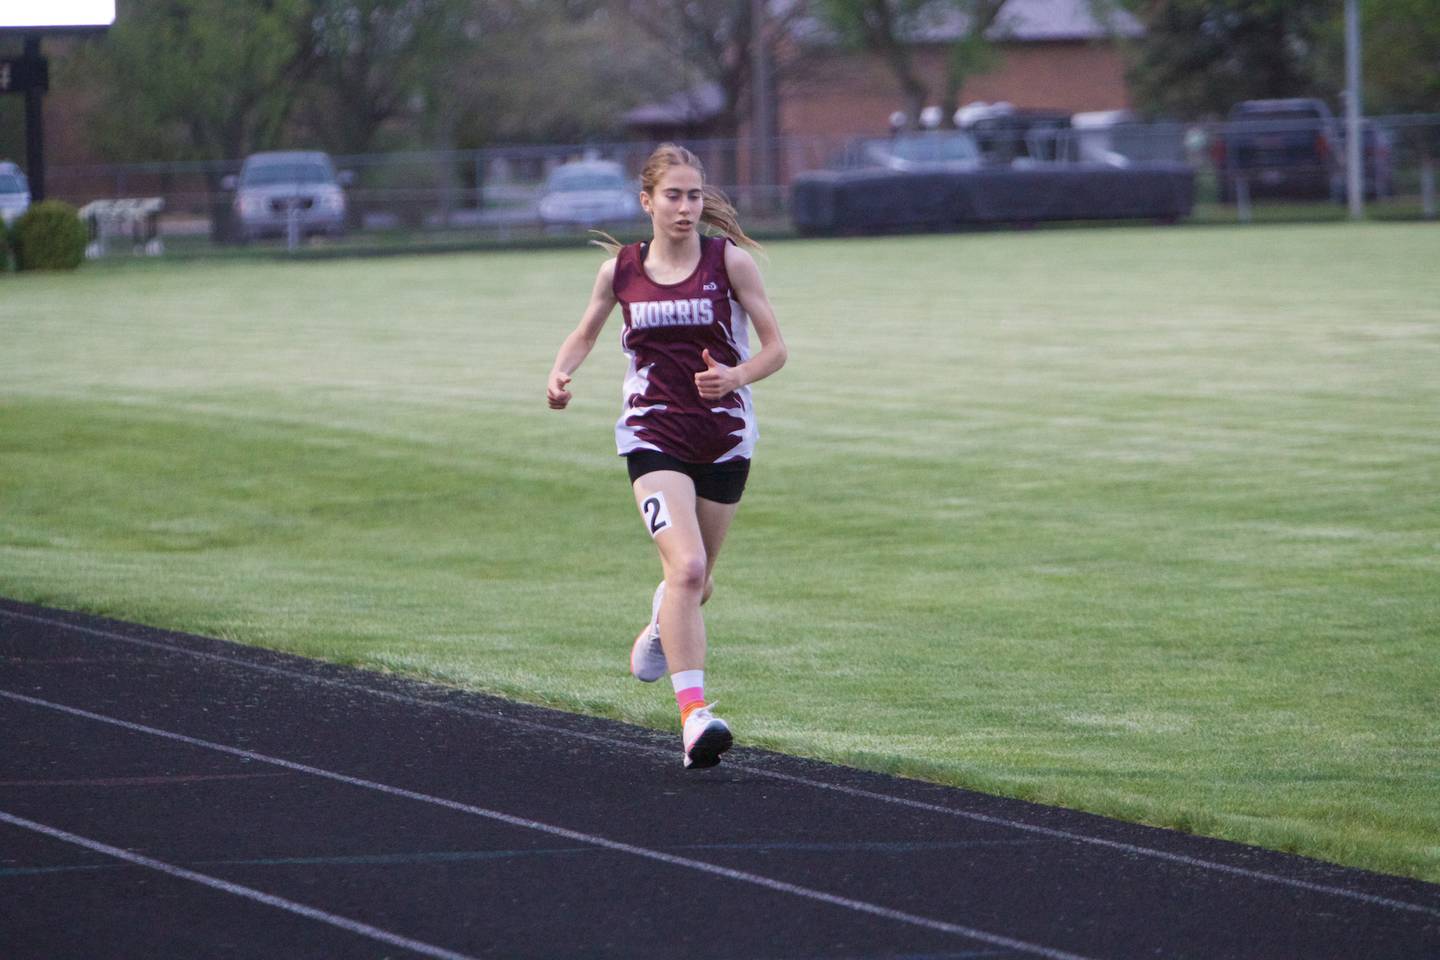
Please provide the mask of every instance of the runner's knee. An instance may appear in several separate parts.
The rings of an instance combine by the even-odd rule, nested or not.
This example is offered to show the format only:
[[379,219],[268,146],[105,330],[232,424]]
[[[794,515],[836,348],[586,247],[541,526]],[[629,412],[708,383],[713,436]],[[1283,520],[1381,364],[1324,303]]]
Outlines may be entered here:
[[688,553],[667,563],[666,578],[667,589],[673,590],[701,592],[706,587],[707,577],[707,568],[706,559],[703,553]]

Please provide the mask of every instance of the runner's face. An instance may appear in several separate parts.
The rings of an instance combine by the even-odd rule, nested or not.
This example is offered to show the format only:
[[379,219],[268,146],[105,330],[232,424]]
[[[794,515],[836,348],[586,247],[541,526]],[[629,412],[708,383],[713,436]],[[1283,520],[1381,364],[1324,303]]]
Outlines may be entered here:
[[694,234],[698,228],[703,207],[702,179],[698,170],[688,166],[672,166],[661,176],[652,194],[642,193],[642,205],[651,216],[656,237],[664,236],[679,240]]

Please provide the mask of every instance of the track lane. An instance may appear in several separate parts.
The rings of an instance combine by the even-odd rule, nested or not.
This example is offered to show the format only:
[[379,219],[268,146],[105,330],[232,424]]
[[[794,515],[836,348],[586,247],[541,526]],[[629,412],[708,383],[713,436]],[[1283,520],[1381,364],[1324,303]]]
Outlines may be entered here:
[[[1333,916],[1322,895],[1296,886],[1255,896],[1249,886],[1274,886],[1091,844],[1016,830],[1019,814],[1035,829],[1063,833],[1078,826],[1153,844],[1161,832],[744,750],[737,763],[697,776],[681,772],[670,740],[647,731],[398,682],[195,638],[166,638],[154,631],[86,620],[89,630],[130,631],[153,647],[121,643],[73,629],[86,624],[35,624],[21,645],[0,616],[0,647],[8,676],[27,675],[57,696],[66,692],[110,707],[133,722],[183,720],[185,730],[214,734],[251,749],[288,747],[300,762],[325,760],[348,773],[397,775],[404,788],[545,819],[648,848],[671,850],[709,846],[702,859],[741,872],[758,871],[781,884],[807,885],[896,910],[990,931],[1061,952],[1109,956],[1145,955],[1163,944],[1171,956],[1265,956],[1265,945],[1313,943],[1326,956],[1365,956],[1368,950],[1435,941],[1435,929],[1423,913],[1416,924],[1385,918],[1402,911],[1360,901],[1372,913],[1339,912],[1336,922],[1275,923],[1278,916]],[[1422,909],[1436,902],[1435,888],[1208,841],[1162,835],[1181,855],[1225,853],[1237,869],[1285,865],[1296,880],[1345,878],[1357,893],[1386,899],[1403,892]],[[828,939],[834,956],[907,946],[874,933],[867,940]],[[1137,913],[1160,916],[1170,933],[1158,937],[1132,928]],[[550,752],[535,739],[573,728],[576,742]],[[801,940],[797,949],[720,955],[827,955]],[[275,706],[298,700],[287,729],[275,729]],[[876,802],[864,796],[880,786],[915,805]],[[943,804],[986,819],[958,819],[925,808]],[[719,836],[698,836],[694,822],[719,825]],[[194,656],[197,652],[265,668],[258,670]],[[776,907],[748,905],[746,918],[764,917]],[[314,672],[304,680],[277,671]],[[150,694],[136,696],[137,674]],[[589,802],[576,804],[577,785]],[[371,695],[370,683],[389,696]]]

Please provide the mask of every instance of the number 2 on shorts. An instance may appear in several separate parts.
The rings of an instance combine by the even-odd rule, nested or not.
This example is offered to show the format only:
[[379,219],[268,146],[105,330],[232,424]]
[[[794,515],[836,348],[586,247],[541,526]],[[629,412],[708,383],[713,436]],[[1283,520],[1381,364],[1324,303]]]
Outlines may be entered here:
[[649,532],[653,539],[661,532],[671,526],[671,519],[663,492],[657,492],[647,495],[641,502],[640,507]]

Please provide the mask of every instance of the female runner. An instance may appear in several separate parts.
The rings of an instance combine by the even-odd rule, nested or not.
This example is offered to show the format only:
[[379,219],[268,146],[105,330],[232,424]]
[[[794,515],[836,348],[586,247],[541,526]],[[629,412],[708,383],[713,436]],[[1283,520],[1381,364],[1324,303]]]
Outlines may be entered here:
[[[685,768],[713,767],[733,741],[728,725],[710,712],[704,694],[706,634],[700,607],[712,595],[714,564],[742,496],[757,435],[749,384],[773,374],[786,363],[787,352],[755,262],[738,244],[759,248],[739,227],[735,210],[719,191],[705,185],[701,161],[685,148],[667,143],[655,149],[642,170],[640,203],[653,222],[653,240],[622,246],[607,236],[603,246],[616,256],[602,263],[588,305],[576,329],[563,341],[549,376],[547,395],[551,409],[564,409],[573,397],[568,387],[577,368],[589,354],[616,302],[623,307],[622,347],[630,364],[623,387],[624,407],[616,426],[617,452],[626,457],[637,506],[660,555],[664,577],[653,595],[651,620],[632,646],[630,670],[640,681],[652,682],[669,671],[681,716]],[[747,322],[753,325],[760,341],[760,351],[750,354]],[[702,236],[699,224],[708,223],[724,236]]]

